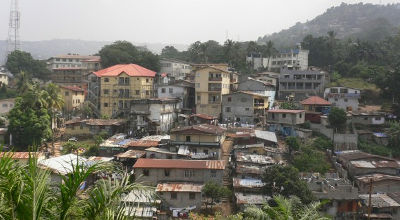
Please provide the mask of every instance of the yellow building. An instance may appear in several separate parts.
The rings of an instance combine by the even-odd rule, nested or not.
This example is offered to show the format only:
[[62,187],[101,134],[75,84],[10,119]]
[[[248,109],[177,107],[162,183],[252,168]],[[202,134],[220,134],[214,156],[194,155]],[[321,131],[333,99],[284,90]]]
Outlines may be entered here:
[[63,110],[67,112],[69,112],[80,108],[84,101],[85,95],[84,96],[84,91],[83,89],[76,86],[60,86],[61,95],[62,95],[64,101],[64,105]]
[[214,116],[219,117],[221,113],[221,104],[222,94],[230,94],[230,73],[228,70],[228,64],[205,64],[201,65],[194,66],[195,80],[196,106],[196,113],[206,114]]
[[150,70],[135,64],[121,64],[112,66],[93,73],[100,78],[100,89],[99,93],[100,101],[99,106],[101,115],[114,117],[119,114],[119,113],[129,111],[130,105],[130,101],[136,99],[144,99],[153,97],[153,82],[156,72]]

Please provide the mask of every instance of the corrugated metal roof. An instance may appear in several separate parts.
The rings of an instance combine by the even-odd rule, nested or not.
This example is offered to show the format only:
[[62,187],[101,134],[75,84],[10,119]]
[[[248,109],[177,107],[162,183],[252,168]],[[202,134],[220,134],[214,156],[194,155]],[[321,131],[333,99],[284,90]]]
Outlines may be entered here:
[[193,134],[197,134],[202,133],[209,134],[222,135],[226,130],[226,129],[219,126],[206,124],[199,124],[201,125],[196,125],[180,127],[175,128],[171,130],[171,133],[178,133]]
[[268,156],[255,154],[249,154],[242,152],[238,152],[234,155],[236,156],[236,161],[244,163],[251,163],[258,164],[271,165],[276,164],[275,160]]
[[72,172],[74,166],[78,163],[84,166],[90,166],[87,159],[83,157],[75,155],[76,154],[66,154],[68,155],[64,155],[43,160],[38,162],[40,167],[45,169],[49,169],[56,173],[63,175],[67,174]]
[[221,160],[190,160],[168,159],[157,159],[143,158],[139,158],[133,167],[136,168],[157,168],[161,169],[165,168],[170,169],[208,169],[221,170],[225,169],[225,161]]
[[29,156],[33,157],[34,155],[37,158],[43,157],[44,155],[43,153],[39,152],[0,152],[0,157],[1,159],[4,155],[11,156],[12,156],[12,159],[29,159]]
[[271,199],[271,197],[265,195],[255,194],[246,193],[246,194],[240,192],[236,192],[238,193],[235,193],[236,201],[237,204],[245,204],[258,205],[265,204],[267,201]]
[[273,110],[269,110],[266,112],[273,113],[282,113],[295,114],[305,112],[305,110],[296,110],[280,109],[271,109]]
[[169,183],[160,183],[157,185],[156,192],[201,192],[204,186],[203,184],[193,183],[185,183],[171,182]]
[[121,73],[125,73],[130,76],[134,76],[139,77],[139,76],[146,77],[155,77],[156,72],[153,71],[136,64],[118,64],[98,71],[93,73],[99,77],[115,76],[119,76]]
[[331,103],[322,98],[318,96],[312,96],[300,102],[303,105],[331,105]]
[[116,158],[140,158],[144,156],[145,154],[145,152],[144,151],[132,150],[128,150],[128,151],[115,155]]
[[278,142],[277,139],[275,132],[266,131],[256,130],[255,129],[255,134],[256,138],[258,138],[269,141],[276,143]]
[[400,181],[400,176],[396,176],[381,174],[375,173],[375,174],[359,176],[354,177],[359,181],[360,181],[364,183],[369,183],[370,179],[372,179],[374,183],[375,182],[376,182],[388,180]]
[[257,179],[249,178],[244,179],[236,178],[234,176],[233,181],[233,187],[236,188],[244,187],[245,188],[260,188],[264,186],[266,184],[264,183],[263,183],[261,179]]
[[131,206],[127,206],[129,207],[125,207],[124,210],[125,216],[137,217],[142,218],[150,218],[154,216],[157,211],[157,208],[149,206],[141,207]]
[[[387,195],[385,194],[372,194],[371,197],[371,206],[375,208],[381,208],[396,207],[400,207],[400,204]],[[363,200],[365,204],[368,204],[369,196],[368,194],[363,194],[358,196]]]

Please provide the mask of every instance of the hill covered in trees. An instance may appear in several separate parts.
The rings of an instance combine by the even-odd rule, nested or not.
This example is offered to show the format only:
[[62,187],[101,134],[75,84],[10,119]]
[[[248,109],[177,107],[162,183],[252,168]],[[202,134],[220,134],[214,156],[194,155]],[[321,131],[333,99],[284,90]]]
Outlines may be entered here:
[[359,39],[369,41],[378,41],[397,33],[400,22],[400,4],[377,5],[360,3],[358,4],[348,4],[342,3],[340,6],[328,8],[326,12],[310,21],[303,23],[298,22],[293,26],[288,29],[258,38],[258,43],[264,43],[270,41],[274,42],[275,47],[280,48],[290,47],[302,41],[306,35],[321,36],[325,35],[330,31],[334,31],[337,38],[342,39],[348,38]]

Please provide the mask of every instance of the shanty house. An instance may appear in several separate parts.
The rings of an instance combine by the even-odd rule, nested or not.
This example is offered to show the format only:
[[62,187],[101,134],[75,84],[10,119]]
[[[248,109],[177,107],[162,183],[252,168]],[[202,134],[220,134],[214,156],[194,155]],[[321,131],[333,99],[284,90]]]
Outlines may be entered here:
[[165,203],[164,203],[163,207],[167,209],[180,209],[188,207],[199,210],[202,206],[202,189],[204,185],[200,183],[178,182],[168,182],[164,183],[159,183],[156,188],[156,191]]
[[223,174],[225,167],[225,162],[220,160],[190,160],[168,159],[157,159],[141,158],[137,160],[134,166],[133,165],[136,180],[148,185],[154,185],[162,181],[171,181],[194,182],[200,182],[200,183],[209,181],[222,182]]
[[316,123],[320,123],[321,121],[321,115],[324,115],[329,113],[331,105],[331,103],[318,96],[312,96],[300,102],[306,111],[305,118],[306,121],[308,121]]

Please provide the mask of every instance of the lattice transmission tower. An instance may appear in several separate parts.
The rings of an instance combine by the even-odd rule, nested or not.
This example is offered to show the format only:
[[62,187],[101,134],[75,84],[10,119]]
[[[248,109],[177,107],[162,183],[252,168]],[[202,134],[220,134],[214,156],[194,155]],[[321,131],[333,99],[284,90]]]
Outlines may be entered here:
[[20,22],[20,13],[18,5],[18,0],[11,0],[10,12],[9,21],[9,25],[7,43],[7,47],[5,59],[6,61],[8,54],[16,50],[20,50],[20,38],[19,34]]

